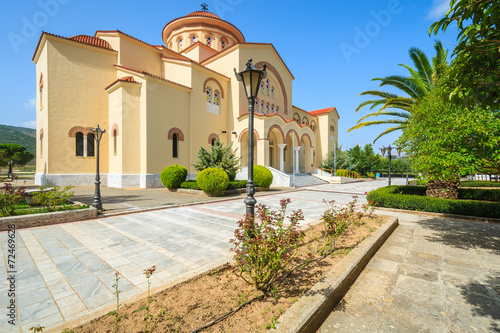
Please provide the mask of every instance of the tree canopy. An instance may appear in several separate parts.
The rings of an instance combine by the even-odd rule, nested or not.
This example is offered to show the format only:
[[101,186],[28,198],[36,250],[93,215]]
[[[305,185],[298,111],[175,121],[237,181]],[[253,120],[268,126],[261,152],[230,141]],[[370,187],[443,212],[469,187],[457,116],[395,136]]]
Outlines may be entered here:
[[16,165],[23,166],[27,163],[31,161],[34,157],[24,146],[17,144],[10,143],[8,144],[0,144],[0,166],[5,167],[8,163],[11,159]]
[[490,107],[483,108],[478,105],[467,106],[449,102],[445,85],[440,83],[434,90],[411,109],[412,116],[407,125],[403,130],[398,142],[411,157],[414,164],[418,169],[425,172],[429,180],[452,181],[459,181],[461,176],[476,172],[484,160],[500,161],[500,120]]
[[452,22],[456,22],[459,33],[459,42],[453,53],[455,57],[447,83],[451,91],[450,96],[455,102],[470,105],[479,103],[484,107],[490,107],[498,112],[500,104],[500,2],[496,0],[450,0],[450,9],[444,18],[432,24],[429,30],[429,34],[437,34],[439,30],[446,31]]

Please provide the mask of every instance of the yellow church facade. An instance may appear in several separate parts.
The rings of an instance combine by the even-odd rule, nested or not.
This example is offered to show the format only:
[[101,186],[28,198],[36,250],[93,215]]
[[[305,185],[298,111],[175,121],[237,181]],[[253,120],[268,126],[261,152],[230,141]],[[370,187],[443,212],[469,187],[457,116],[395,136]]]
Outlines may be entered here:
[[37,88],[37,167],[35,180],[37,184],[77,185],[92,184],[95,176],[96,160],[96,145],[91,129],[98,125],[106,131],[100,144],[100,170],[102,183],[111,187],[127,188],[140,187],[161,187],[160,173],[167,165],[182,164],[192,174],[197,173],[192,164],[197,161],[197,153],[200,147],[209,148],[217,136],[226,144],[232,143],[241,157],[241,167],[247,166],[248,142],[248,104],[243,87],[234,74],[234,68],[239,72],[251,57],[257,68],[267,67],[267,78],[263,80],[255,105],[254,146],[255,163],[273,168],[277,173],[308,172],[319,165],[325,154],[332,149],[337,139],[339,115],[334,107],[308,112],[292,104],[292,84],[294,77],[272,44],[247,42],[238,28],[209,12],[198,11],[170,21],[162,31],[163,45],[151,45],[120,31],[97,31],[94,36],[81,35],[67,38],[43,32],[33,57],[36,66]]

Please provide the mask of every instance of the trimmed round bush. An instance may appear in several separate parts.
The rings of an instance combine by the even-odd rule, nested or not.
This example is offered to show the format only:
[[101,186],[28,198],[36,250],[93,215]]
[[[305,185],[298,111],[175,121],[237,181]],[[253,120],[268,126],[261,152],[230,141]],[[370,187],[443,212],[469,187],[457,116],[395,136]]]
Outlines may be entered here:
[[182,182],[186,180],[188,172],[184,166],[176,164],[177,165],[172,165],[165,168],[161,173],[161,181],[163,185],[169,189],[179,188]]
[[198,173],[196,180],[199,187],[207,194],[215,196],[219,196],[223,194],[227,187],[229,182],[229,178],[227,174],[223,169],[217,168],[207,168]]
[[265,167],[260,165],[254,165],[253,175],[254,181],[255,186],[260,187],[268,188],[271,184],[273,180],[273,176],[271,171]]

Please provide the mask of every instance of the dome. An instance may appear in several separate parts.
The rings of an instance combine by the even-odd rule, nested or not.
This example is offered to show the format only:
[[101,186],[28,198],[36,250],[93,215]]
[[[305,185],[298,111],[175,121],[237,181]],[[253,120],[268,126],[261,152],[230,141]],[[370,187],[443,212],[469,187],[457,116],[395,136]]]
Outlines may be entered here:
[[200,11],[195,11],[187,15],[186,16],[186,17],[197,16],[208,17],[215,18],[220,20],[220,17],[210,12]]
[[195,11],[185,16],[174,19],[165,25],[162,32],[162,39],[167,47],[176,39],[182,35],[185,41],[190,34],[197,34],[200,38],[205,36],[212,35],[217,38],[222,39],[226,39],[229,43],[227,44],[244,43],[245,39],[239,28],[228,22],[223,20],[217,15],[207,11]]

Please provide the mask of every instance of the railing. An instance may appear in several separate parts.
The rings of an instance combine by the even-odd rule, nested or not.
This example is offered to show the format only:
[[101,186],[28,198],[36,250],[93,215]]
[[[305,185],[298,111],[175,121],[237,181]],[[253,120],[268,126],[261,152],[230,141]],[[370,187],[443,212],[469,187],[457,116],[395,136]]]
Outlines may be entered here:
[[[354,172],[349,171],[341,169],[338,169],[337,172],[339,177],[345,177],[349,178],[360,179],[360,175]],[[312,169],[312,174],[316,174],[314,170],[318,170],[317,174],[318,174],[322,176],[326,175],[324,173],[330,174],[330,178],[331,177],[335,176],[334,171],[333,169],[315,168],[314,166]]]

